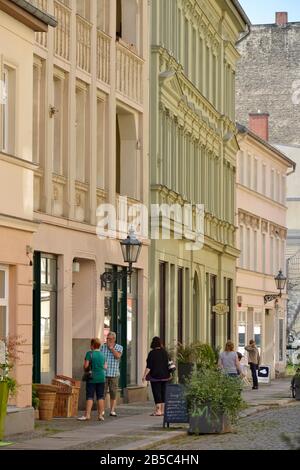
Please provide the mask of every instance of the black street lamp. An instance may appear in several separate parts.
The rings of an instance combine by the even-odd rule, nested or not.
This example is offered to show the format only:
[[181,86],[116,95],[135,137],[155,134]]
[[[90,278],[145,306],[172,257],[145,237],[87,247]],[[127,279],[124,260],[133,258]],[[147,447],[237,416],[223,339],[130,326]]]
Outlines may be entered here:
[[287,279],[283,274],[281,268],[278,273],[274,278],[276,286],[276,287],[279,291],[279,294],[266,294],[264,297],[264,302],[265,304],[273,300],[279,298],[277,297],[281,298],[282,294],[282,292],[285,288],[286,283]]
[[142,243],[137,239],[133,228],[131,228],[128,235],[126,239],[120,242],[123,258],[125,263],[128,263],[129,267],[125,271],[115,272],[106,272],[102,273],[100,277],[101,283],[101,289],[106,288],[107,284],[111,283],[124,278],[131,275],[133,271],[132,264],[137,262],[141,249]]

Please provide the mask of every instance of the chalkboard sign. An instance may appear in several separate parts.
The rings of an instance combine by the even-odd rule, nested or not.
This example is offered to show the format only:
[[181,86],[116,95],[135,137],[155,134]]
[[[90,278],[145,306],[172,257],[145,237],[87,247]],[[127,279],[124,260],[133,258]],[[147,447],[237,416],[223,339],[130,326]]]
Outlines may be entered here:
[[188,423],[189,419],[187,409],[187,404],[186,399],[184,395],[184,386],[180,384],[167,384],[166,391],[165,405],[163,427],[166,423],[169,428],[169,423]]

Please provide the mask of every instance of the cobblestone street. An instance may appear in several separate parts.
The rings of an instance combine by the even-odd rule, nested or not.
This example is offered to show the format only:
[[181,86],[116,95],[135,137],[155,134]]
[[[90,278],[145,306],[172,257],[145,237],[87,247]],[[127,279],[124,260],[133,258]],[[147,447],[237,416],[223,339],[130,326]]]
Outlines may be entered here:
[[[181,439],[172,444],[168,443],[163,446],[156,447],[157,450],[171,449],[178,450],[258,450],[288,450],[292,448],[291,444],[287,442],[285,438],[293,439],[298,436],[300,440],[300,403],[297,404],[273,409],[259,413],[252,417],[243,418],[239,422],[236,432],[227,434],[219,435],[191,436]],[[298,449],[300,445],[298,440]]]

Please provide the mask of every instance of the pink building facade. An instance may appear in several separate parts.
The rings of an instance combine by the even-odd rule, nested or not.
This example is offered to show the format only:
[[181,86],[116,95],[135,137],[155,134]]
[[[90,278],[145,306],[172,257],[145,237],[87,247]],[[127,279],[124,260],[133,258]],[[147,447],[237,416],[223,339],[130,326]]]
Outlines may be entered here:
[[238,226],[237,237],[238,246],[241,252],[238,262],[237,273],[237,343],[239,352],[244,353],[244,348],[248,343],[250,339],[255,339],[257,344],[261,351],[262,363],[271,367],[271,378],[283,371],[285,366],[286,320],[286,295],[272,301],[265,303],[265,294],[278,294],[274,279],[280,269],[285,273],[286,227],[287,210],[286,203],[286,187],[288,174],[294,171],[295,163],[267,142],[268,134],[268,114],[259,113],[250,115],[250,130],[242,126],[238,126],[238,141],[240,148],[237,161],[237,222]]

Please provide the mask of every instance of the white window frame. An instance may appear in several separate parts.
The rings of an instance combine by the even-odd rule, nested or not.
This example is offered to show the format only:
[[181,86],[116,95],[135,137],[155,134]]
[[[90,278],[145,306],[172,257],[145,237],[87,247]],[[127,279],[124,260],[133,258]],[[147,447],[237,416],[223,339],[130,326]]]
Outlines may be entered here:
[[4,298],[0,298],[0,306],[2,306],[6,307],[6,322],[5,320],[6,327],[5,336],[8,336],[9,328],[8,322],[9,316],[9,270],[7,266],[0,265],[0,271],[4,271],[5,287]]

